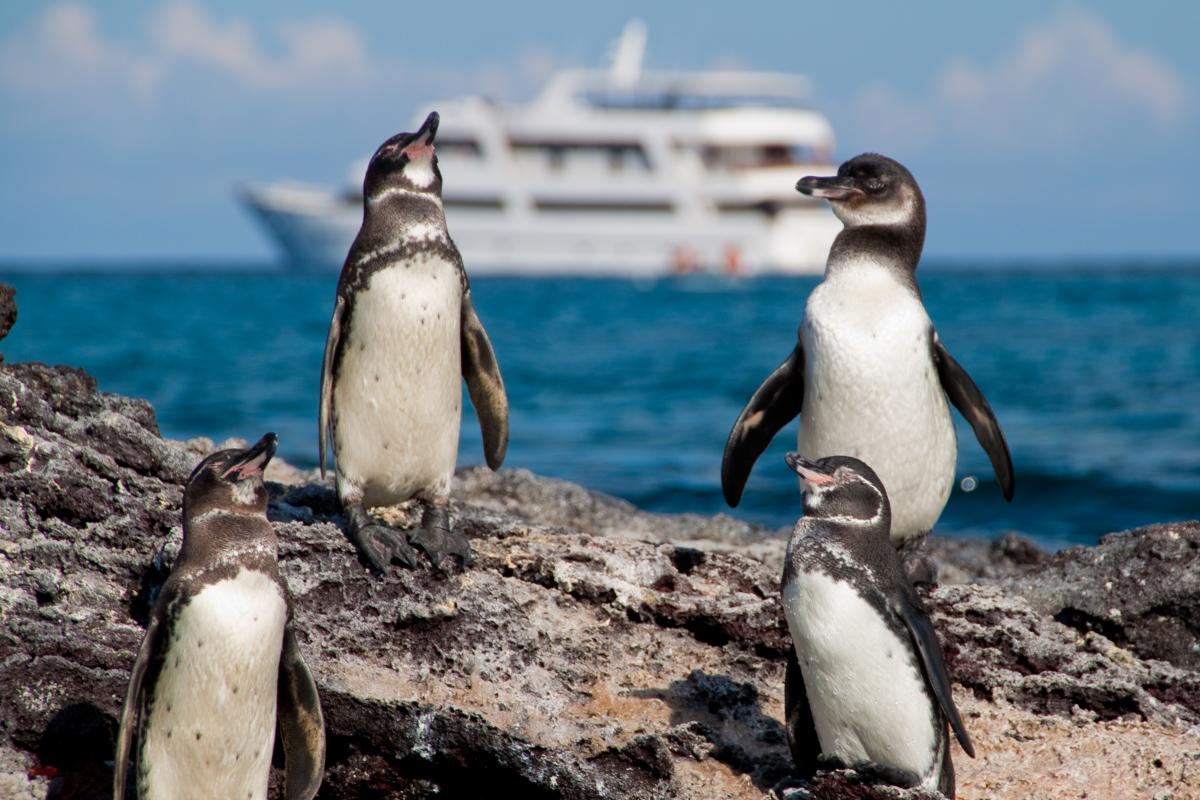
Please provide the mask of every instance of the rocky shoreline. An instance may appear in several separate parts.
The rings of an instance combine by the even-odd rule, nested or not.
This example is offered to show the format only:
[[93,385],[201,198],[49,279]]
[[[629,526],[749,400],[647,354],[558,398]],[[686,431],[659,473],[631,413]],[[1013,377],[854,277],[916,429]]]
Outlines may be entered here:
[[[789,642],[777,598],[782,539],[731,518],[651,514],[580,487],[517,470],[465,469],[455,479],[452,515],[473,542],[476,563],[465,572],[401,571],[383,580],[371,579],[341,532],[332,484],[280,462],[267,470],[282,567],[295,597],[302,648],[321,689],[329,737],[327,772],[320,798],[415,798],[499,791],[499,796],[586,798],[759,798],[790,771],[782,721],[783,654]],[[929,598],[978,759],[955,752],[960,798],[1200,797],[1200,522],[1154,526],[1107,536],[1098,545],[1048,555],[1016,536],[990,543],[934,540],[944,582]],[[160,437],[152,408],[144,401],[101,393],[80,369],[0,363],[0,796],[43,798],[45,778],[27,778],[27,769],[66,747],[52,721],[70,706],[87,703],[102,740],[119,708],[151,598],[179,546],[181,485],[211,441],[171,442]],[[816,797],[921,797],[920,793],[855,785],[846,773],[822,778]]]

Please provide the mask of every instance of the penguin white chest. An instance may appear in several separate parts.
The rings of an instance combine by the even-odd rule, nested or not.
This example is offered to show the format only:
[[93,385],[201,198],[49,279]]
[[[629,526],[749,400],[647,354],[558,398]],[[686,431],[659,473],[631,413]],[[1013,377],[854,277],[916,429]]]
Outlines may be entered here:
[[930,351],[931,322],[919,298],[887,268],[867,263],[842,266],[811,292],[801,332],[806,359],[804,408],[797,445],[806,459],[845,454],[862,459],[878,473],[892,501],[892,537],[895,542],[930,530],[941,514],[953,484],[957,450],[953,424]]
[[436,254],[426,254],[377,272],[356,296],[334,388],[334,442],[339,482],[359,491],[368,507],[402,502],[418,494],[436,496],[447,492],[456,461],[461,413],[461,286],[456,264]]
[[145,721],[138,780],[139,796],[147,798],[266,798],[276,719],[276,702],[279,662],[287,616],[286,601],[278,584],[267,574],[242,568],[234,577],[205,586],[184,605],[167,634],[164,659]]
[[783,585],[785,611],[822,752],[851,765],[864,760],[903,769],[927,779],[936,773],[938,746],[932,703],[911,646],[888,627],[878,611],[849,584],[819,572],[799,572]]

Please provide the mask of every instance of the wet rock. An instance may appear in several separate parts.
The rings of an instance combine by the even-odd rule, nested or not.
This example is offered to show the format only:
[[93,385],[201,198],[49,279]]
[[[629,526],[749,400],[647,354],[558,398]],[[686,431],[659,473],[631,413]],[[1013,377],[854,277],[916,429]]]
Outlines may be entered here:
[[[414,798],[487,794],[550,798],[761,798],[790,777],[790,759],[782,729],[783,656],[789,643],[777,597],[781,538],[731,519],[647,514],[623,502],[522,471],[463,470],[454,483],[453,522],[471,537],[477,563],[466,572],[398,571],[381,580],[371,578],[342,533],[332,482],[276,461],[268,471],[272,520],[279,536],[281,566],[295,598],[300,641],[322,693],[330,743],[322,798]],[[149,609],[179,547],[181,484],[212,441],[169,442],[158,438],[151,408],[142,403],[99,393],[89,377],[68,367],[0,365],[0,585],[0,789],[30,786],[23,774],[63,710],[83,703],[103,717],[116,717]],[[1200,723],[1197,672],[1146,656],[1138,622],[1157,614],[1190,631],[1195,528],[1176,526],[1105,538],[1101,546],[1047,557],[1016,540],[938,551],[977,583],[940,586],[929,599],[963,703],[1086,726],[1133,722],[1172,733]],[[863,785],[850,773],[827,773],[806,789],[818,797],[921,798],[929,795]],[[1106,581],[1152,581],[1159,583],[1144,602],[1132,591],[1107,595],[1122,615],[1118,624],[1089,592]],[[972,781],[973,764],[959,754],[960,776]],[[1104,623],[1062,614],[1067,605]]]

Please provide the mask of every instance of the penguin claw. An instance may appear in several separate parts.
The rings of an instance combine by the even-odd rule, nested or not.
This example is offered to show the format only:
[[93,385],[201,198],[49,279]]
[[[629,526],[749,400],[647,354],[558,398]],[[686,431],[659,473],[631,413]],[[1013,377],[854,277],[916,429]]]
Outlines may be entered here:
[[937,562],[933,557],[927,554],[911,554],[903,561],[903,568],[911,584],[917,589],[932,589],[938,585],[939,569]]
[[902,543],[898,549],[904,571],[910,582],[914,587],[920,590],[930,590],[938,585],[939,567],[937,559],[931,554],[925,551],[924,545],[930,533],[926,532],[909,538]]
[[426,507],[420,526],[409,534],[409,542],[426,554],[433,566],[440,570],[447,556],[457,556],[465,569],[472,564],[472,559],[469,542],[463,534],[450,528],[448,510],[443,506],[431,506]]
[[904,788],[914,788],[920,784],[920,776],[915,773],[901,768],[868,761],[862,761],[854,764],[851,768],[854,774],[855,779],[865,784],[882,784]]
[[384,525],[374,523],[358,528],[350,538],[375,574],[386,574],[393,561],[398,561],[402,566],[412,569],[417,567],[417,554],[397,532]]
[[805,779],[794,777],[788,777],[779,782],[772,788],[770,796],[782,800],[813,800],[812,784]]
[[835,771],[849,768],[848,765],[839,758],[835,756],[828,755],[821,753],[816,758],[817,769],[827,771]]

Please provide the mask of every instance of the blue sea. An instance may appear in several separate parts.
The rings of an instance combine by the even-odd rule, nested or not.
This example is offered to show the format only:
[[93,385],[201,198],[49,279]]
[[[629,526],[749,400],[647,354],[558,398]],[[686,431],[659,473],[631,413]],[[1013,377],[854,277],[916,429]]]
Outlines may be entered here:
[[[1200,517],[1200,264],[1166,269],[1113,265],[1029,266],[1001,269],[945,264],[919,272],[924,299],[944,343],[984,390],[1006,432],[1016,466],[1016,497],[1004,503],[985,456],[960,419],[959,482],[936,531],[946,536],[991,537],[1013,529],[1051,548],[1094,541],[1107,532],[1149,523]],[[498,354],[511,401],[511,441],[505,465],[573,481],[659,512],[725,512],[718,475],[725,436],[746,399],[794,345],[799,317],[816,278],[727,279],[693,277],[650,281],[571,279],[476,278],[474,301]],[[0,271],[0,278],[16,286],[20,319],[0,348],[8,361],[33,360],[82,366],[97,378],[103,390],[150,399],[166,437],[256,438],[269,429],[279,433],[281,455],[298,466],[315,466],[319,372],[337,276],[244,270],[156,270],[143,267],[133,272]],[[736,516],[777,527],[792,524],[800,509],[796,484],[781,456],[796,443],[793,422],[759,461]],[[459,465],[483,461],[478,428],[469,411],[463,423]]]

